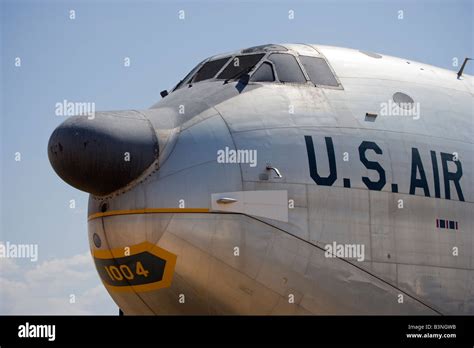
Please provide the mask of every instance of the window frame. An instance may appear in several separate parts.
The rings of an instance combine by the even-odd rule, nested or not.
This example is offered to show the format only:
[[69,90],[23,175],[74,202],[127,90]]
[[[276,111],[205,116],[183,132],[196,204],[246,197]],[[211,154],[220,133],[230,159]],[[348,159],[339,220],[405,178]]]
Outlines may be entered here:
[[[317,85],[313,83],[299,58],[300,54],[294,54],[290,52],[275,52],[266,52],[265,56],[261,60],[254,68],[251,72],[250,78],[257,69],[265,62],[271,64],[275,77],[275,81],[249,81],[249,84],[270,84],[306,86],[313,87],[329,89],[340,90],[344,90],[343,86],[339,78],[332,67],[324,56],[320,55],[315,55],[301,54],[301,56],[305,56],[323,59],[326,63],[338,84],[338,86],[324,85]],[[273,53],[288,54],[293,56],[296,60],[298,65],[306,79],[306,83],[285,82],[281,82],[278,74],[278,70],[272,61],[267,58]]]
[[[260,60],[249,73],[250,79],[263,63],[267,63],[271,65],[275,79],[274,81],[249,81],[248,84],[274,84],[296,86],[304,86],[340,90],[344,90],[342,83],[329,62],[326,57],[320,54],[318,55],[299,54],[288,51],[263,51],[258,52],[240,53],[240,52],[227,56],[215,56],[207,58],[200,63],[187,74],[191,74],[194,69],[194,73],[185,80],[179,82],[172,90],[172,92],[182,88],[187,85],[189,87],[202,82],[217,81],[222,81],[226,80],[217,78],[224,70],[227,66],[233,62],[234,58],[238,56],[264,54]],[[276,53],[281,54],[287,54],[294,57],[298,65],[306,80],[306,83],[288,82],[282,82],[279,77],[278,70],[273,62],[269,60],[269,56]],[[313,83],[299,57],[302,56],[323,59],[329,68],[339,86],[323,85],[317,85]],[[192,81],[203,65],[213,60],[223,59],[224,58],[228,58],[228,60],[215,75],[211,78],[196,82]]]
[[[312,86],[321,88],[342,90],[344,89],[340,80],[336,74],[334,70],[327,59],[323,56],[321,55],[317,56],[313,55],[303,54],[299,55],[298,53],[297,59],[305,74],[306,75],[309,82]],[[299,56],[303,56],[313,58],[323,59],[329,68],[333,76],[338,84],[337,86],[326,85],[320,84],[316,85],[311,79],[305,69],[300,59],[299,60]]]
[[246,56],[263,54],[263,55],[257,63],[253,67],[248,73],[249,74],[253,75],[254,72],[260,67],[261,63],[265,60],[267,56],[267,52],[252,52],[250,53],[242,54],[240,53],[230,56],[231,58],[214,77],[213,80],[218,81],[224,81],[227,79],[223,78],[217,78],[227,67],[228,65],[232,63],[235,58],[239,56]]
[[[190,80],[189,79],[190,83],[189,84],[191,85],[202,82],[213,80],[217,80],[216,78],[226,66],[230,63],[234,56],[235,55],[233,55],[229,56],[216,57],[213,60],[214,57],[209,58],[204,64],[202,64],[200,68],[195,72]],[[202,67],[206,64],[212,61],[222,60],[220,59],[227,59],[227,63],[226,61],[223,66],[213,75],[213,77],[205,79],[198,81],[193,81],[195,77]]]
[[184,87],[185,85],[189,85],[188,81],[191,81],[199,70],[200,70],[202,66],[210,60],[210,58],[207,58],[202,61],[192,68],[192,70],[187,73],[184,78],[177,83],[172,89],[171,92],[173,92]]
[[[276,70],[275,66],[274,65],[271,61],[267,60],[267,55],[265,55],[261,60],[254,68],[251,72],[250,78],[249,79],[249,83],[270,83],[274,84],[276,83],[280,83],[277,77]],[[253,81],[251,80],[253,76],[264,63],[268,63],[271,66],[274,79],[273,81]]]
[[[268,52],[261,51],[263,52],[253,52],[242,54],[243,53],[238,53],[227,56],[215,56],[207,58],[197,65],[185,76],[185,80],[179,81],[176,85],[172,90],[173,93],[175,90],[183,88],[185,85],[190,86],[203,82],[216,81],[222,81],[226,80],[217,78],[224,70],[228,65],[232,63],[235,57],[240,56],[252,55],[263,54],[262,58],[258,62],[249,73],[252,74],[257,70],[268,55]],[[195,82],[193,80],[199,70],[207,63],[213,60],[225,59],[223,58],[227,58],[228,60],[215,75],[211,78]],[[275,68],[272,63],[273,70],[276,79]],[[191,73],[194,71],[193,75]],[[275,83],[276,81],[271,82]]]
[[[298,56],[288,52],[270,52],[264,57],[265,61],[271,64],[272,64],[274,71],[276,80],[271,83],[277,83],[283,85],[295,85],[301,86],[308,85],[308,82],[312,83],[308,78],[308,77],[305,70],[302,66],[301,63],[297,57]],[[296,61],[299,68],[303,75],[306,80],[306,81],[301,83],[295,82],[283,82],[281,81],[279,76],[278,75],[278,70],[273,62],[269,60],[269,56],[272,54],[284,54],[291,55]]]

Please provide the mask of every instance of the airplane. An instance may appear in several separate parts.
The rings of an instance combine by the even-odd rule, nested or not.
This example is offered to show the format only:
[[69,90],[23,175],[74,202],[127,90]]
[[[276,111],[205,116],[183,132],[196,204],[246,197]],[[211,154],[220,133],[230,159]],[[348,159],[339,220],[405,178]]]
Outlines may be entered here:
[[67,184],[90,194],[88,209],[88,234],[92,258],[105,287],[124,315],[202,314],[289,315],[325,315],[474,314],[473,136],[473,78],[463,73],[468,57],[458,73],[419,62],[361,50],[309,44],[268,44],[212,56],[202,61],[171,90],[161,92],[162,99],[148,109],[114,111],[69,117],[54,130],[48,143],[48,156],[54,170]]

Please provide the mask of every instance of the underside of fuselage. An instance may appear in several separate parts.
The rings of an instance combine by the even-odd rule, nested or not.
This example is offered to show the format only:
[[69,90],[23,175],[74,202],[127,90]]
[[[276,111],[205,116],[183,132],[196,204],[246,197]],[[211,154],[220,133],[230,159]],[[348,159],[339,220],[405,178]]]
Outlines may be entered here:
[[126,314],[144,315],[157,314],[253,314],[258,315],[281,314],[437,314],[439,309],[433,308],[422,300],[410,294],[412,289],[400,289],[399,284],[379,275],[376,268],[384,268],[383,264],[369,262],[363,266],[339,258],[331,259],[326,257],[324,248],[305,241],[263,221],[240,214],[194,213],[149,213],[123,216],[111,216],[92,220],[89,224],[89,232],[92,237],[95,233],[102,241],[102,247],[111,249],[126,248],[132,243],[148,242],[152,251],[153,246],[158,246],[177,256],[172,283],[169,287],[143,291],[139,288],[135,291],[133,285],[125,291],[108,288],[111,296]]

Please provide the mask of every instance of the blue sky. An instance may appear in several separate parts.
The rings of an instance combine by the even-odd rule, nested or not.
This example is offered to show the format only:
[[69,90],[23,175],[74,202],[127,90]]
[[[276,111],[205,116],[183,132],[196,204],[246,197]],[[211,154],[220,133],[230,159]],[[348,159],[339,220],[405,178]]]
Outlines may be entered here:
[[[453,58],[474,57],[473,40],[473,1],[234,1],[199,1],[188,2],[166,1],[0,1],[1,31],[1,89],[0,158],[1,162],[0,241],[39,244],[39,261],[34,264],[27,260],[0,260],[0,314],[29,313],[116,313],[117,309],[100,285],[90,258],[86,257],[88,250],[86,217],[88,195],[70,187],[57,177],[50,166],[47,156],[47,143],[52,130],[66,118],[55,115],[55,104],[66,99],[70,101],[95,102],[97,110],[146,109],[160,99],[159,92],[171,87],[202,59],[215,54],[266,43],[292,42],[312,43],[355,48],[402,57],[454,70],[460,69],[452,66]],[[72,307],[68,301],[71,293],[77,294],[77,303]],[[76,209],[69,209],[70,199],[76,200]],[[185,20],[179,20],[179,10],[185,10]],[[15,57],[21,57],[21,67],[15,67]],[[124,57],[130,57],[130,67],[124,67]],[[15,162],[15,152],[21,152],[21,162]],[[294,10],[294,20],[288,20],[289,10]],[[69,19],[70,9],[75,11],[76,19]],[[473,74],[472,63],[464,72]],[[399,10],[403,10],[403,19],[399,19]],[[24,305],[14,305],[24,300]],[[25,294],[31,297],[25,302]]]

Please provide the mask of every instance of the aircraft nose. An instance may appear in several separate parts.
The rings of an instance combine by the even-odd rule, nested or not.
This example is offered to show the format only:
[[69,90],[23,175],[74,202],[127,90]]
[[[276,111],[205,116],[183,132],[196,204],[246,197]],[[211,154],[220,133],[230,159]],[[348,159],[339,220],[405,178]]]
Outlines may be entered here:
[[77,189],[99,196],[108,194],[126,185],[136,178],[158,158],[159,148],[156,133],[147,119],[136,111],[122,111],[118,112],[97,112],[94,118],[87,116],[73,116],[67,119],[55,129],[49,140],[48,149],[48,156],[51,164],[56,173],[66,182]]

